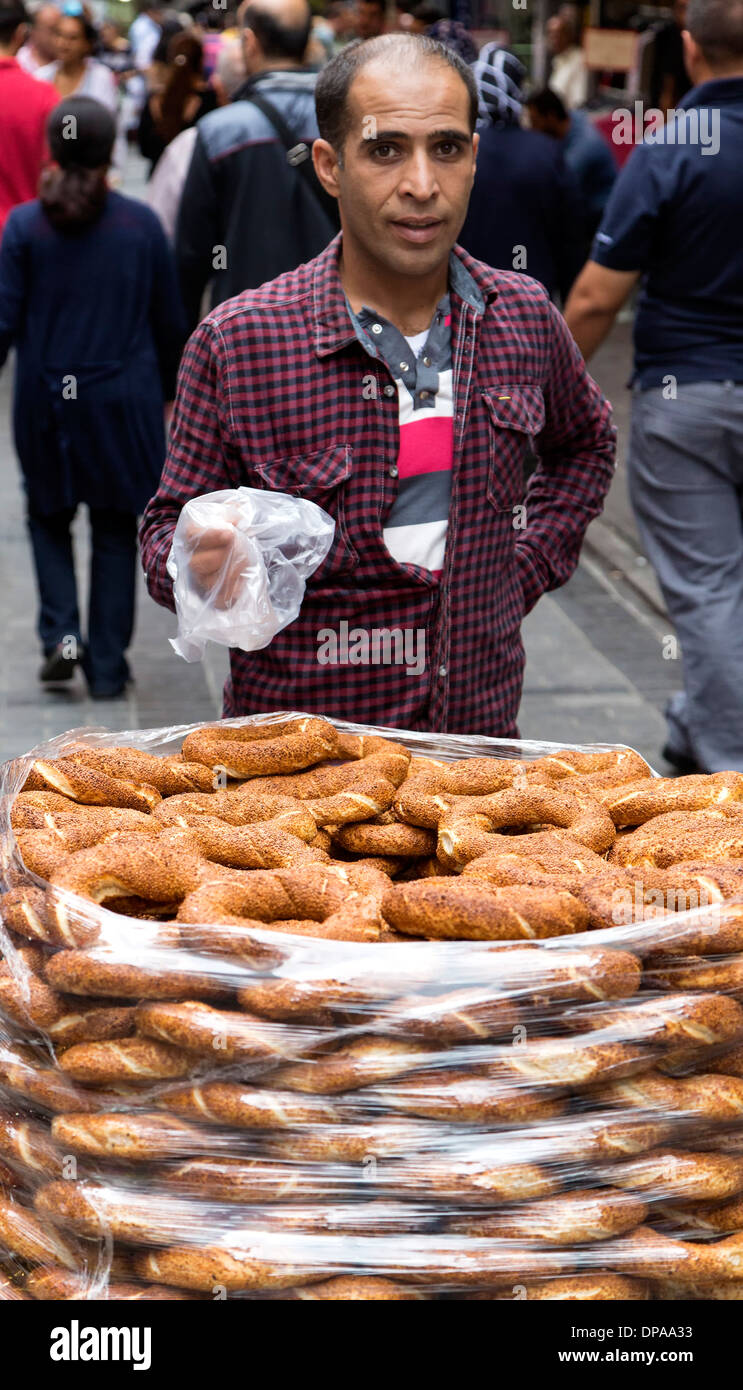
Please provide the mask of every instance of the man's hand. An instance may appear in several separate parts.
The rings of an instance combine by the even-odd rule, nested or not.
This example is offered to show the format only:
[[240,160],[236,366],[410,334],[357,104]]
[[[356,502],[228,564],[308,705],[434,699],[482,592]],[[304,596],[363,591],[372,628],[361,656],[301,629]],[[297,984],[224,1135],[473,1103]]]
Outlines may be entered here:
[[608,335],[620,310],[629,297],[640,276],[640,271],[620,272],[609,269],[589,260],[574,285],[565,308],[565,320],[586,362],[600,346]]
[[235,599],[245,563],[236,554],[236,531],[232,525],[222,527],[204,530],[195,526],[186,533],[186,543],[189,549],[189,570],[196,589],[204,597],[210,597],[215,607],[224,609],[231,607]]

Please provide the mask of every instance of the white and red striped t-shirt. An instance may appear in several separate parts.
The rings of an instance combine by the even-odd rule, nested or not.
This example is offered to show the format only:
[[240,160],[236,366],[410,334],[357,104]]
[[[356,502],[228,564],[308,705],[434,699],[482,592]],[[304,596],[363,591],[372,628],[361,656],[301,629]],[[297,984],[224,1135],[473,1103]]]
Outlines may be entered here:
[[453,392],[450,307],[448,294],[440,302],[429,330],[412,337],[404,337],[394,325],[365,307],[355,318],[365,338],[390,369],[398,390],[400,437],[397,462],[398,491],[382,532],[389,552],[398,563],[420,566],[438,576],[443,569],[451,494],[451,476],[453,453]]

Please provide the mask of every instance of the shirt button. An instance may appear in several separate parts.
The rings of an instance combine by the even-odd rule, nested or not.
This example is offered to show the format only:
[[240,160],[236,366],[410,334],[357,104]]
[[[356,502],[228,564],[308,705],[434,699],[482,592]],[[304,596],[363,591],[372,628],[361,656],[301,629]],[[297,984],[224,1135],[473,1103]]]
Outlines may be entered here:
[[389,475],[392,479],[398,477],[398,469],[396,465],[392,465],[389,469]]
[[409,370],[409,364],[406,362],[399,363],[401,371],[405,372]]
[[421,400],[427,399],[430,393],[426,390],[422,390],[419,394]]
[[441,680],[445,679],[447,675],[447,668],[445,664],[442,664],[439,669],[438,675]]
[[432,365],[432,359],[426,355],[422,360],[424,366],[429,367]]
[[381,334],[383,330],[381,324],[376,323],[372,325],[371,331],[376,335]]
[[383,394],[387,397],[393,397],[396,393],[396,388],[390,384],[386,384],[383,389]]

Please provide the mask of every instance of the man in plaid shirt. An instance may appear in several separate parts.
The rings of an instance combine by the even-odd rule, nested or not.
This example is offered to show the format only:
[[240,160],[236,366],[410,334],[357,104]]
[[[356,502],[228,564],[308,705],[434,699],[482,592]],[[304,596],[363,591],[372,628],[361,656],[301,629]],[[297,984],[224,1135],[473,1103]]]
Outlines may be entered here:
[[[339,198],[342,232],[316,260],[221,305],[200,324],[184,354],[166,467],[142,522],[141,543],[150,592],[159,603],[174,607],[166,564],[178,515],[188,499],[242,484],[310,498],[335,517],[333,549],[309,582],[299,617],[259,653],[232,650],[224,716],[290,707],[385,726],[515,737],[524,663],[520,624],[542,593],[566,583],[577,563],[585,528],[601,510],[612,476],[615,442],[609,407],[590,377],[562,319],[537,281],[488,268],[456,246],[474,177],[478,94],[470,70],[453,52],[429,39],[395,34],[347,47],[321,73],[315,95],[321,139],[312,146],[316,171],[326,190]],[[194,583],[228,602],[231,532],[219,529],[203,533],[190,563]],[[533,441],[540,462],[525,489],[522,466]],[[334,657],[327,636],[338,633]]]

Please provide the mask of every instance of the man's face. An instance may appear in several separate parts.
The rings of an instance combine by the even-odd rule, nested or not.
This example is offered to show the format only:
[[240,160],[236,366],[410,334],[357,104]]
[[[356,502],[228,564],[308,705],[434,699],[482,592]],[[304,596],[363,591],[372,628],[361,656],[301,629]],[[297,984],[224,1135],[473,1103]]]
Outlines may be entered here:
[[446,64],[437,60],[406,67],[376,61],[363,68],[353,82],[349,94],[350,129],[344,145],[338,178],[344,239],[352,241],[361,254],[395,276],[427,276],[446,260],[463,224],[474,178],[476,142],[469,131],[469,94],[460,76]]
[[555,55],[559,54],[565,50],[568,46],[568,40],[565,26],[562,19],[558,16],[555,16],[548,21],[546,28],[547,42],[549,50]]
[[364,40],[378,36],[383,33],[385,20],[384,11],[379,5],[371,3],[366,0],[359,0],[356,12],[356,30],[359,38]]
[[90,49],[83,27],[76,18],[62,15],[58,24],[56,43],[56,56],[62,63],[74,63],[80,61],[89,55]]
[[46,62],[50,62],[56,57],[57,49],[57,33],[60,16],[59,12],[52,7],[46,6],[36,13],[33,25],[32,34],[34,46],[40,57]]

